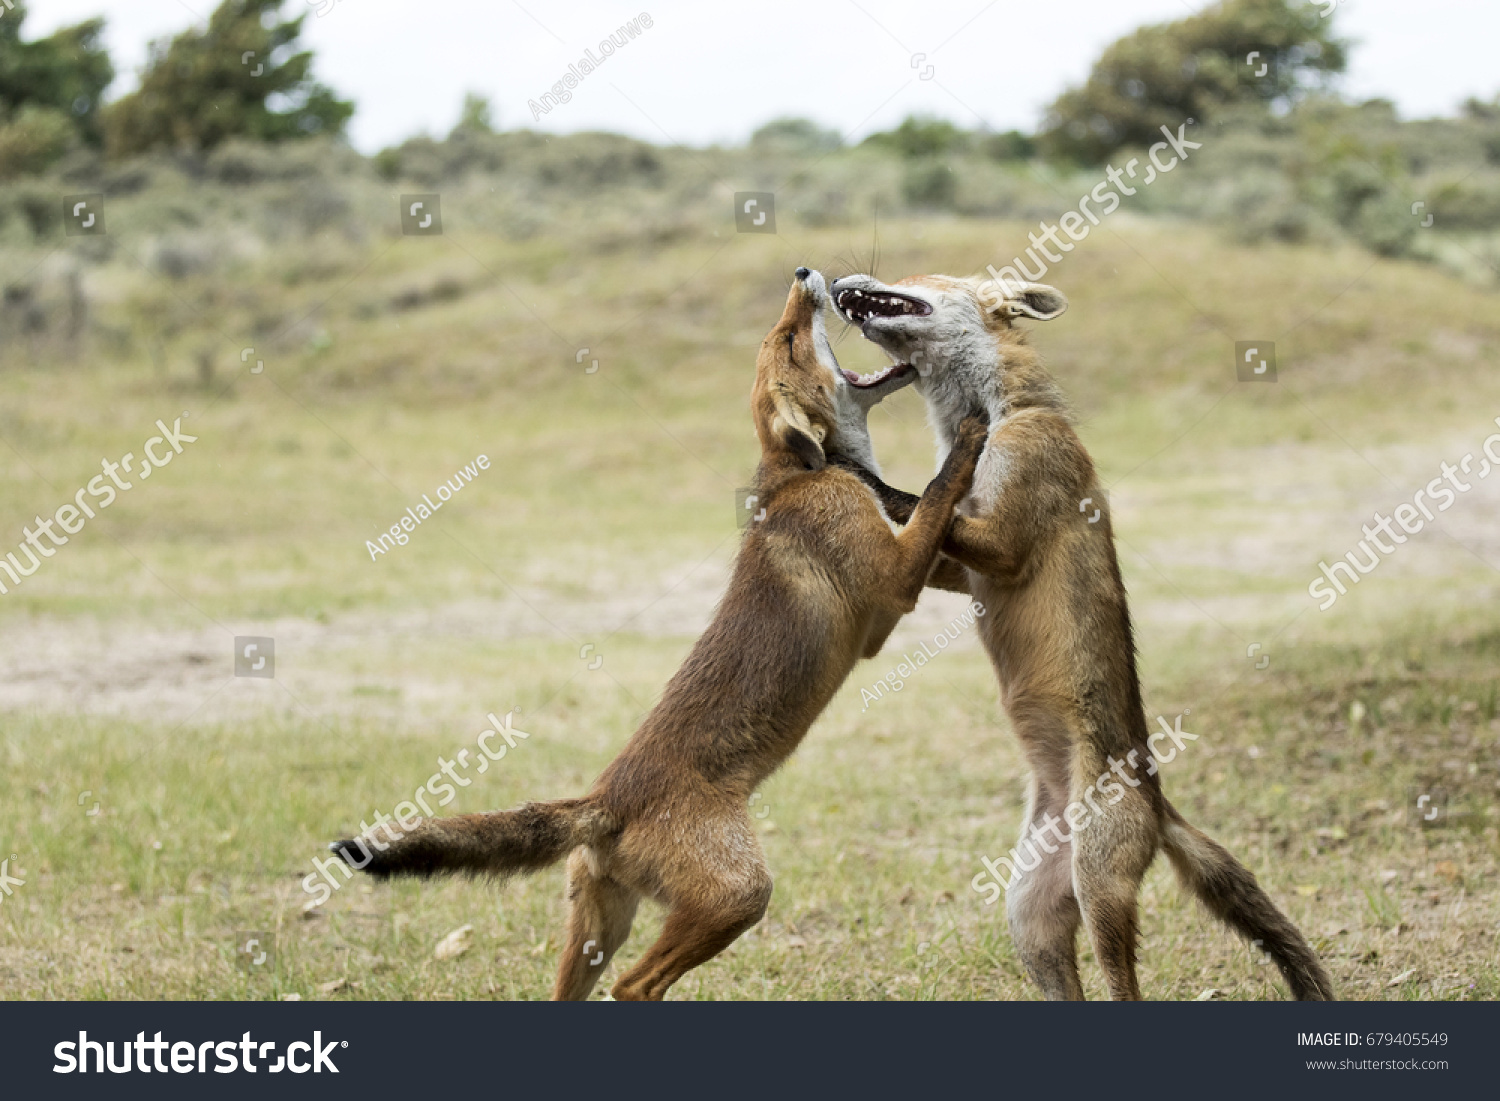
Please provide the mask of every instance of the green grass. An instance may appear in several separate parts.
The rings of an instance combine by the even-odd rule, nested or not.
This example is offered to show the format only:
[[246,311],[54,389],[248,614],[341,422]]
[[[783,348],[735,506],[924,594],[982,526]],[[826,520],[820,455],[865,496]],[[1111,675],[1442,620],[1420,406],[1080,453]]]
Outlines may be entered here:
[[[579,793],[625,741],[706,620],[735,549],[733,494],[757,458],[747,407],[755,352],[798,262],[834,270],[869,244],[864,230],[791,228],[783,237],[635,234],[591,253],[588,224],[530,237],[455,229],[443,238],[291,239],[178,284],[141,274],[127,201],[110,218],[120,251],[88,269],[92,328],[73,345],[49,331],[0,355],[0,529],[12,535],[183,410],[200,442],[97,519],[0,605],[0,853],[26,882],[0,904],[0,987],[12,998],[536,998],[548,992],[563,922],[560,869],[508,883],[350,884],[310,913],[300,884],[327,842],[403,799],[496,713],[519,707],[531,736],[445,809],[460,813]],[[1353,547],[1373,509],[1388,511],[1496,429],[1500,319],[1493,294],[1412,262],[1376,261],[1359,249],[1237,248],[1203,228],[1120,216],[1051,274],[1074,307],[1034,337],[1079,410],[1081,431],[1109,485],[1152,717],[1191,711],[1201,740],[1165,769],[1167,792],[1191,819],[1237,852],[1315,943],[1346,997],[1497,997],[1497,680],[1495,491],[1485,482],[1324,614],[1305,594],[1319,562]],[[1026,778],[987,664],[971,638],[865,712],[859,693],[892,663],[864,663],[757,805],[777,889],[765,922],[674,990],[677,998],[1031,998],[999,911],[968,887],[981,858],[1012,846]],[[1282,997],[1280,979],[1182,895],[1159,863],[1143,887],[1142,985],[1150,998]],[[970,272],[1014,254],[1023,226],[934,217],[881,223],[881,273]],[[877,446],[891,481],[916,489],[932,471],[932,446],[916,394],[901,393],[873,418]],[[479,452],[493,464],[402,547],[373,563],[364,544]],[[1274,338],[1282,377],[1275,387],[1234,382],[1233,340]],[[231,677],[233,636],[277,637],[275,681]],[[274,934],[274,963],[250,974],[235,967],[235,944],[259,931]],[[952,614],[936,599],[900,628],[906,645]],[[617,969],[649,945],[661,914],[645,906]],[[474,947],[454,961],[432,958],[438,940],[470,923]],[[838,346],[846,365],[869,368],[881,357],[852,334]],[[1445,800],[1442,819],[1424,826],[1411,804],[1429,789]],[[238,349],[253,346],[267,369],[250,375]],[[1245,650],[1257,641],[1272,663],[1259,671]],[[1088,993],[1104,991],[1085,945]]]

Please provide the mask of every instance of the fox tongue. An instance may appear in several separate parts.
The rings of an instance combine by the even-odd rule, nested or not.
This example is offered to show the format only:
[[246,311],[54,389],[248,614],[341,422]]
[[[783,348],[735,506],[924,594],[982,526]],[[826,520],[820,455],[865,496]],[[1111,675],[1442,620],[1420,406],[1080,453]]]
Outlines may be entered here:
[[910,368],[911,364],[897,363],[868,375],[862,375],[846,369],[841,369],[843,376],[850,385],[862,389],[876,386],[888,378],[904,369]]

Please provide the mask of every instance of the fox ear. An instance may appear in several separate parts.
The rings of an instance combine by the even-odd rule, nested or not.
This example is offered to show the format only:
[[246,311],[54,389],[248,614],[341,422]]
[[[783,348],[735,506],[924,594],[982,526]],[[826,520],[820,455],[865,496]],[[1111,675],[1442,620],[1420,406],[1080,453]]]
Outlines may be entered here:
[[999,311],[1002,315],[1009,318],[1024,316],[1039,320],[1051,320],[1061,315],[1068,307],[1068,301],[1062,293],[1051,286],[1002,278],[998,280],[986,280],[979,290],[979,297],[987,309]]
[[821,443],[826,433],[820,428],[814,426],[800,407],[786,395],[782,387],[777,387],[773,396],[775,415],[772,425],[772,432],[782,443],[801,458],[809,469],[818,470],[825,466],[826,458]]
[[1040,320],[1052,320],[1068,309],[1068,301],[1062,293],[1051,286],[1035,283],[1029,283],[1007,296],[1005,304],[1010,316],[1025,316]]

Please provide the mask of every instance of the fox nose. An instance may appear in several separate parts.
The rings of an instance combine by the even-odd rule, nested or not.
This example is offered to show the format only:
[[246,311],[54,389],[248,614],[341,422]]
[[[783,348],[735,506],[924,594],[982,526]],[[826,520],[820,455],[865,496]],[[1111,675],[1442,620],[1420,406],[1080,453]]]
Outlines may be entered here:
[[796,268],[794,274],[798,280],[804,280],[811,274],[811,270],[805,266]]

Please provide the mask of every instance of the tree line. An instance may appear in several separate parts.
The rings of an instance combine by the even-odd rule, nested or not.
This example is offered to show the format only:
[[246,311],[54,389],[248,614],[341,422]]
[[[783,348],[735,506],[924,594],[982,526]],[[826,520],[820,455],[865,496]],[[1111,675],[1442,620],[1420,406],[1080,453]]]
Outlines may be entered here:
[[[313,51],[299,48],[304,16],[281,19],[282,0],[223,0],[205,26],[151,42],[137,89],[106,104],[101,99],[117,73],[102,43],[103,19],[92,19],[31,41],[24,40],[25,0],[5,0],[0,12],[0,177],[42,171],[78,145],[117,159],[160,150],[203,152],[234,136],[274,143],[317,135],[341,136],[355,106],[312,77]],[[1141,28],[1107,47],[1083,85],[1066,90],[1051,106],[1036,134],[976,135],[941,120],[912,119],[867,141],[902,157],[917,158],[970,149],[1001,159],[1041,157],[1087,164],[1101,163],[1123,145],[1148,143],[1163,124],[1175,126],[1191,116],[1202,123],[1232,105],[1257,104],[1276,111],[1327,85],[1346,66],[1347,46],[1334,35],[1329,6],[1297,0],[1226,0],[1186,19]],[[787,120],[759,131],[756,142],[828,144],[830,138],[801,120]],[[487,105],[466,102],[465,122],[481,118],[488,131]]]

